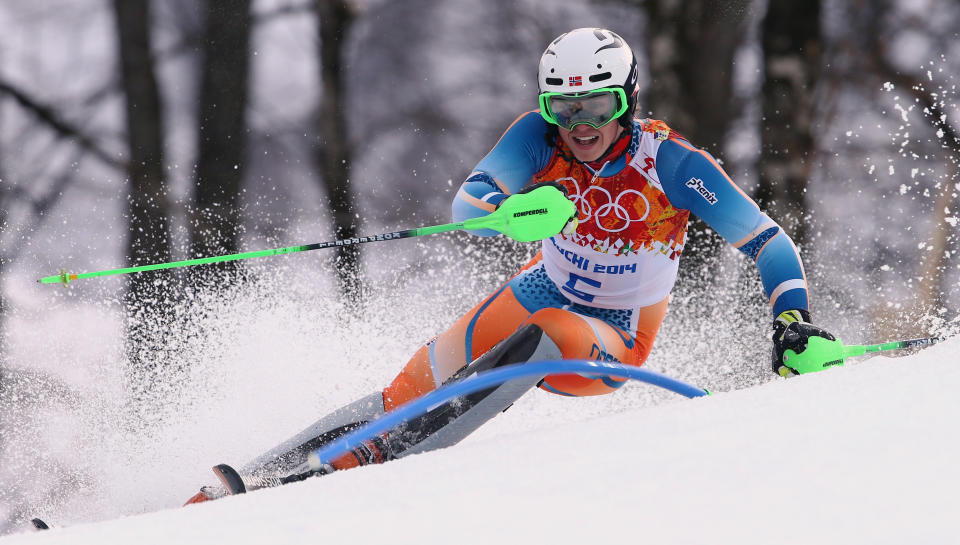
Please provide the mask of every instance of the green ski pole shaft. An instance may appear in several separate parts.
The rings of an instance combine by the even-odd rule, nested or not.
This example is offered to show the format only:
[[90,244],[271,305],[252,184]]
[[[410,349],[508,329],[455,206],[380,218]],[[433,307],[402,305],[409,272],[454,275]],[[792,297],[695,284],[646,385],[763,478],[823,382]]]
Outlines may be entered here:
[[556,235],[570,222],[576,222],[576,208],[563,192],[553,187],[540,187],[529,192],[515,195],[503,201],[499,207],[488,215],[459,222],[417,228],[375,235],[296,246],[163,263],[76,274],[69,274],[63,269],[60,274],[42,278],[38,281],[43,284],[62,283],[65,287],[71,281],[88,278],[144,272],[286,254],[379,241],[404,239],[458,230],[494,230],[521,242],[540,240]]
[[931,337],[897,341],[870,345],[850,345],[844,346],[844,357],[858,356],[868,353],[896,350],[908,348],[916,348],[928,346],[944,340],[946,337]]
[[38,281],[43,284],[61,283],[65,286],[71,281],[82,279],[143,272],[255,258],[295,253],[341,246],[346,246],[378,241],[397,240],[461,229],[465,226],[463,222],[417,228],[368,236],[280,248],[200,258],[178,261],[75,274],[69,274],[64,270],[60,274],[42,278]]

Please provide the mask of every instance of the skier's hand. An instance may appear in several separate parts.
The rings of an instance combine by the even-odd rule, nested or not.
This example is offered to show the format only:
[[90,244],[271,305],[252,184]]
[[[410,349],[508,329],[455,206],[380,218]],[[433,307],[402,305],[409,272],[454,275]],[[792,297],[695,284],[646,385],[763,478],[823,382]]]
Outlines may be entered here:
[[821,370],[825,367],[821,363],[816,366],[799,365],[794,362],[784,360],[784,354],[786,350],[791,350],[796,354],[800,354],[807,348],[808,340],[812,337],[821,337],[830,341],[837,340],[832,334],[810,323],[810,313],[805,310],[789,310],[782,312],[774,321],[773,346],[773,370],[781,376],[786,377]]
[[[541,187],[547,186],[552,187],[558,190],[566,197],[568,197],[567,189],[561,184],[555,181],[548,181],[529,185],[520,190],[516,195],[525,194]],[[560,234],[566,235],[570,235],[577,229],[578,221],[575,213],[567,222],[560,232]],[[497,205],[498,209],[509,197]]]

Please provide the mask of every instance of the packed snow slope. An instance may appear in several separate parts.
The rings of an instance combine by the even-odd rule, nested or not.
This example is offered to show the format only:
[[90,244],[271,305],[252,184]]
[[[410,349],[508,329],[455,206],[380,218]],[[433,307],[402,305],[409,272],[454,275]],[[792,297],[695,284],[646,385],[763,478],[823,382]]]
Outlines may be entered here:
[[954,339],[903,358],[871,358],[842,368],[699,399],[677,401],[579,423],[556,422],[536,430],[477,441],[373,467],[361,468],[278,488],[187,507],[3,538],[0,544],[207,543],[255,544],[330,543],[786,543],[942,544],[958,542],[960,449],[957,431],[960,339]]

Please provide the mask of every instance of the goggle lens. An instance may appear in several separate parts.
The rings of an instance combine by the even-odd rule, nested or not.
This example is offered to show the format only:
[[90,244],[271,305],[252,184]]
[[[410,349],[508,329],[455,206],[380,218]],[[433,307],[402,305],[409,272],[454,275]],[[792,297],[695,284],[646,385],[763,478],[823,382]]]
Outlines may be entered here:
[[626,108],[625,102],[621,96],[623,92],[619,89],[603,89],[587,93],[580,96],[555,93],[545,93],[540,96],[541,110],[546,120],[568,130],[579,124],[586,124],[598,129],[623,114]]

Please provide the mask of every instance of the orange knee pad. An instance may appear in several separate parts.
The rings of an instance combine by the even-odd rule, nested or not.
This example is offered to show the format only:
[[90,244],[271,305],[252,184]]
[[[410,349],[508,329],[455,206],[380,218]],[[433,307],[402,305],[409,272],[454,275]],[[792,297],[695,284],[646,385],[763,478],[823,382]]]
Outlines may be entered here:
[[[527,322],[534,324],[541,328],[559,348],[564,359],[585,359],[639,365],[647,355],[638,353],[636,343],[630,335],[601,320],[559,308],[544,308],[531,315]],[[624,384],[626,379],[607,377],[595,378],[572,374],[549,375],[540,385],[541,389],[561,395],[576,396],[602,395],[612,392]]]

